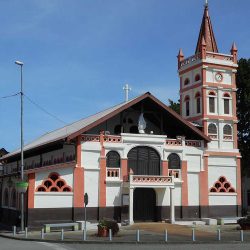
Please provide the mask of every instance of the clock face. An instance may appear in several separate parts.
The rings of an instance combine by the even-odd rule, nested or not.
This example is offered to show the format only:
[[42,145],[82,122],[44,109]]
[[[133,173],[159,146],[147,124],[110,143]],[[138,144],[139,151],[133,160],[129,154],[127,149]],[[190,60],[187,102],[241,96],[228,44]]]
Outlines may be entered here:
[[223,79],[223,75],[220,73],[216,73],[215,77],[216,81],[221,82]]

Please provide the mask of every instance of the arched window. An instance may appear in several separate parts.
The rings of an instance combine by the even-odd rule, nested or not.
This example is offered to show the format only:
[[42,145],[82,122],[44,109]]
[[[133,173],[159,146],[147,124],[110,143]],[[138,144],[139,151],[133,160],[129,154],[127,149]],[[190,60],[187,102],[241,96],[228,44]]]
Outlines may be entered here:
[[186,78],[184,82],[184,84],[185,86],[189,84],[190,82],[189,78]]
[[16,195],[16,191],[17,190],[13,189],[11,195],[11,206],[12,208],[16,208],[16,203],[17,199]]
[[224,102],[224,114],[230,114],[230,104],[229,106],[230,99],[230,95],[227,93],[226,92],[223,96]]
[[197,114],[201,113],[201,97],[199,92],[197,92],[195,96],[196,102],[196,110]]
[[209,112],[211,113],[215,113],[215,98],[216,94],[215,93],[211,91],[210,93],[209,91]]
[[223,128],[223,134],[226,135],[232,135],[232,129],[230,125],[226,124]]
[[8,207],[9,205],[9,193],[7,187],[4,192],[4,206]]
[[195,82],[199,81],[201,79],[200,74],[196,74],[195,78]]
[[120,166],[120,156],[117,152],[113,151],[111,151],[107,153],[106,167],[107,166],[109,168],[119,168]]
[[208,132],[209,136],[213,139],[216,139],[217,137],[217,128],[215,124],[211,123],[210,123],[208,127]]
[[190,114],[190,100],[189,96],[186,96],[184,100],[185,100],[186,115],[187,116],[191,115]]
[[171,153],[168,157],[168,168],[171,169],[180,169],[181,167],[180,161],[180,157],[175,153]]

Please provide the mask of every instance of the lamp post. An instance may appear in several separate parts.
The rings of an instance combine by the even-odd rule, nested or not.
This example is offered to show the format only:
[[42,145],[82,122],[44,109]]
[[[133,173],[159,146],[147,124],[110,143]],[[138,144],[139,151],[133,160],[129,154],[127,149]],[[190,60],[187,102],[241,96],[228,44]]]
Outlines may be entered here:
[[[20,96],[21,100],[21,181],[22,182],[18,183],[17,188],[24,185],[19,185],[22,183],[24,183],[24,159],[23,148],[24,144],[23,139],[23,62],[19,61],[15,61],[15,64],[19,66],[20,66],[21,72],[20,71],[21,75],[20,74],[21,80],[20,78],[21,84]],[[24,191],[23,189],[19,189],[19,191],[21,194],[21,231],[24,231]]]

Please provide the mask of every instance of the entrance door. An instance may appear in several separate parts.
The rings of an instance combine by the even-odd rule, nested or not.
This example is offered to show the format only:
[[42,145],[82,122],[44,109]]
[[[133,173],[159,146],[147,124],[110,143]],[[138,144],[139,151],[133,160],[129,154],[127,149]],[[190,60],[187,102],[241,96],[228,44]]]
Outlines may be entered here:
[[135,176],[136,175],[160,175],[160,157],[158,153],[153,148],[140,146],[132,149],[128,154],[128,167],[132,169]]
[[150,188],[137,188],[134,190],[133,211],[134,217],[134,221],[155,221],[156,219],[156,195],[154,189]]

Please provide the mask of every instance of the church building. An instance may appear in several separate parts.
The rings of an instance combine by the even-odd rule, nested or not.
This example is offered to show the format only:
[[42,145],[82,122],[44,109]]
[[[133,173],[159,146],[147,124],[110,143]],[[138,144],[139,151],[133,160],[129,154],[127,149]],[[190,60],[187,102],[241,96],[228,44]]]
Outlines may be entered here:
[[[146,93],[42,136],[24,147],[24,174],[29,187],[25,195],[25,218],[27,226],[39,226],[47,222],[65,222],[83,220],[84,202],[84,194],[88,193],[87,218],[90,222],[104,218],[110,218],[120,221],[126,220],[131,224],[137,221],[156,221],[169,220],[172,224],[177,220],[197,219],[202,218],[235,217],[241,215],[241,186],[240,155],[237,142],[236,92],[237,52],[236,44],[232,46],[230,54],[221,54],[218,49],[206,3],[194,56],[185,57],[181,49],[178,54],[178,72],[180,80],[180,101],[181,115],[176,113],[150,93]],[[3,165],[1,188],[1,221],[6,224],[15,224],[20,213],[20,196],[17,192],[15,184],[20,176],[20,149],[3,156],[0,160]]]

